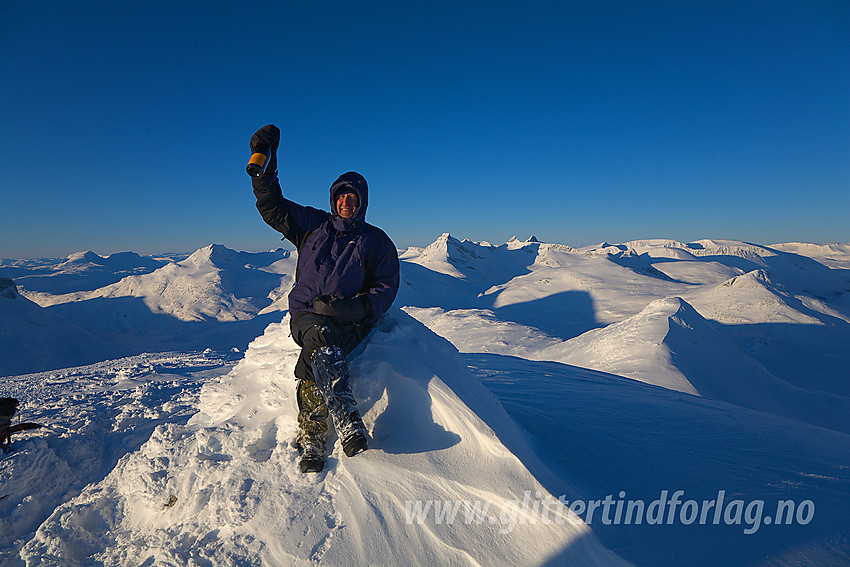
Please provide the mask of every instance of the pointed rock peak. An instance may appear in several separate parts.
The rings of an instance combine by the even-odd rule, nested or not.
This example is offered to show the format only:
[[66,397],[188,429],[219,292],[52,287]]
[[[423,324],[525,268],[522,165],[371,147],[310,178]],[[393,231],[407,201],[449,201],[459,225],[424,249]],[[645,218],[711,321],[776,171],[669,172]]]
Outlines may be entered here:
[[9,299],[14,299],[18,297],[17,287],[13,280],[8,278],[4,278],[0,277],[0,298]]
[[505,244],[503,246],[510,250],[517,250],[526,249],[530,251],[536,250],[540,242],[533,236],[526,240],[520,240],[518,237],[514,236]]
[[[466,267],[472,262],[483,257],[479,252],[485,248],[473,242],[466,240],[462,242],[446,233],[423,250],[416,261],[435,266],[450,264],[454,269]],[[457,277],[465,277],[459,272],[452,272]]]

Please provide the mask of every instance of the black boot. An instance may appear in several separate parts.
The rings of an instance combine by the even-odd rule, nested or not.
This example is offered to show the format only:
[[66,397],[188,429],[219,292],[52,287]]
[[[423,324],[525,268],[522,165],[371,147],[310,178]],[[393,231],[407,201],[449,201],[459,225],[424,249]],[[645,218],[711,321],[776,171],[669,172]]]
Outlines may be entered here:
[[358,411],[355,411],[348,415],[348,419],[345,424],[341,426],[338,432],[342,444],[343,450],[347,457],[351,457],[368,449],[367,443],[366,430]]
[[317,473],[322,471],[325,462],[324,453],[324,443],[320,443],[316,441],[302,437],[296,444],[300,455],[299,460],[300,469],[302,473]]
[[314,458],[302,457],[299,462],[301,473],[318,473],[322,471],[325,462],[323,458]]

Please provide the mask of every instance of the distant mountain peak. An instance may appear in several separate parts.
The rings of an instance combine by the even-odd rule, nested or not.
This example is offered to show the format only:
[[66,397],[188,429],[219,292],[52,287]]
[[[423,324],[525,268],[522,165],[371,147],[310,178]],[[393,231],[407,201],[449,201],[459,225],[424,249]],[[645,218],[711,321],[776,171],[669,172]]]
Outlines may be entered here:
[[537,236],[531,235],[528,239],[524,240],[520,240],[518,236],[514,235],[506,242],[511,243],[515,243],[519,242],[528,243],[537,243],[541,242],[535,237]]
[[114,253],[107,256],[103,256],[91,251],[71,253],[65,261],[55,267],[57,272],[74,273],[82,273],[96,271],[118,271],[153,270],[164,263],[150,258],[145,258],[132,251]]
[[733,287],[747,289],[761,289],[773,284],[767,272],[762,269],[757,269],[739,276],[732,277],[721,284],[724,287]]
[[69,254],[66,261],[62,264],[70,264],[74,263],[76,264],[86,262],[97,264],[102,264],[105,258],[92,251],[82,251]]
[[223,264],[231,263],[237,259],[237,252],[220,244],[211,244],[199,249],[188,257],[184,262],[196,265],[207,264],[211,264],[219,267]]

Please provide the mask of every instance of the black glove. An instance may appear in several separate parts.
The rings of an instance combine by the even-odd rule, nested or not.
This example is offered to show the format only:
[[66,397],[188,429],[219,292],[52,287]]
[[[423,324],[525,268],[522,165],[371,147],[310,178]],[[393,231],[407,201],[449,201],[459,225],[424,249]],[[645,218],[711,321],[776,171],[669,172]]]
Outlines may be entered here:
[[280,131],[274,124],[268,124],[255,132],[250,141],[250,149],[253,154],[259,148],[270,147],[274,153],[279,146],[280,138]]
[[362,295],[346,299],[335,299],[330,296],[324,295],[316,298],[313,303],[313,308],[316,313],[322,315],[332,318],[336,322],[344,324],[350,324],[364,321],[368,317],[369,309],[366,297]]
[[249,165],[249,172],[256,181],[262,183],[274,178],[277,168],[277,164],[276,151],[279,145],[280,139],[280,130],[271,123],[259,129],[252,137],[250,141],[250,148],[253,155],[258,151],[269,154],[267,163],[263,173],[257,177],[254,177],[258,174],[252,172]]

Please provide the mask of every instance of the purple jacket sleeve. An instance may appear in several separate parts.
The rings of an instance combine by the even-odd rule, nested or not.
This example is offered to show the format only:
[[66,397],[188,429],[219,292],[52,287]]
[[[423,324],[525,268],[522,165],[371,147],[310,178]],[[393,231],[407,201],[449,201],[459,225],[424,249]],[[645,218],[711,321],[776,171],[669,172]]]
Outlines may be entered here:
[[375,322],[390,308],[396,296],[399,286],[399,262],[397,249],[391,240],[384,232],[376,228],[378,236],[375,246],[375,252],[372,256],[371,268],[367,283],[366,297],[370,308],[368,322]]

